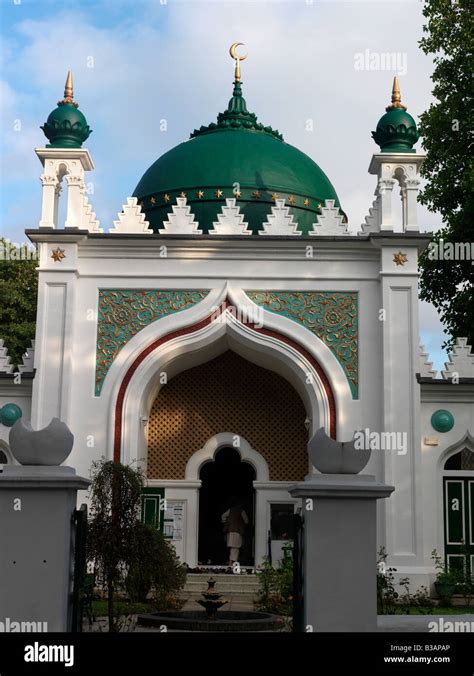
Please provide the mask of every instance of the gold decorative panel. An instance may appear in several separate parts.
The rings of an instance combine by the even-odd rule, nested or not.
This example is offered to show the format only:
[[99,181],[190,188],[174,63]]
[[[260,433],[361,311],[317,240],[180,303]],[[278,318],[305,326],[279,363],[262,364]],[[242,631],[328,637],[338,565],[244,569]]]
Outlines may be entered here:
[[291,385],[279,375],[245,360],[230,350],[211,361],[178,374],[160,390],[150,412],[148,430],[148,461],[147,476],[151,479],[183,479],[187,462],[196,451],[202,448],[209,438],[220,432],[232,432],[241,436],[267,460],[271,480],[299,481],[304,479],[308,471],[307,441],[308,435],[305,425],[306,413],[303,403]]

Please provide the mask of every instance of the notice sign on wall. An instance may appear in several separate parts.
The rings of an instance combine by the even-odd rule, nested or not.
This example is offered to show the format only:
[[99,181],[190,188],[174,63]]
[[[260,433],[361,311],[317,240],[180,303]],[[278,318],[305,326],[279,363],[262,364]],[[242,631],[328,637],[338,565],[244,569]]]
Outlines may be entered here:
[[175,541],[181,541],[183,538],[183,527],[184,505],[184,501],[169,501],[168,499],[166,506],[164,517],[164,536]]

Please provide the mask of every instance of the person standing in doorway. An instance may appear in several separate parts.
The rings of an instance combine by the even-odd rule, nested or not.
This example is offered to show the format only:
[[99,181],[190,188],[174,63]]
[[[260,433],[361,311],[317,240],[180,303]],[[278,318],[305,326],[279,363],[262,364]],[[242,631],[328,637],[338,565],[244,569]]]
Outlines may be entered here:
[[243,539],[246,525],[249,523],[249,519],[243,507],[237,499],[231,499],[229,508],[222,514],[221,519],[224,524],[224,531],[226,534],[227,546],[229,550],[229,565],[231,566],[239,560],[239,553],[243,543]]

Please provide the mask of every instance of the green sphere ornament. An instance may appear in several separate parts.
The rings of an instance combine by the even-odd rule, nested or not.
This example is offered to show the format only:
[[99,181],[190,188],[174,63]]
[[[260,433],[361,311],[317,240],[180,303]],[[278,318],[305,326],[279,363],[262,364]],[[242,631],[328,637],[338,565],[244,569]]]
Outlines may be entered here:
[[46,147],[51,148],[81,148],[83,142],[90,136],[91,130],[84,115],[78,108],[78,103],[74,101],[73,94],[73,84],[71,71],[69,71],[66,82],[64,94],[64,98],[58,102],[57,108],[50,113],[46,122],[41,128],[50,142]]
[[22,417],[22,409],[16,404],[12,403],[8,403],[0,409],[0,422],[4,425],[8,427],[12,427],[18,419]]
[[372,132],[372,137],[379,146],[382,153],[386,152],[395,153],[412,153],[417,152],[413,148],[414,144],[418,141],[419,135],[415,120],[410,114],[406,112],[406,106],[402,105],[399,85],[397,76],[395,77],[392,92],[392,101],[386,108],[386,112],[381,118],[377,124],[376,130]]
[[431,424],[433,428],[437,431],[441,433],[445,433],[449,431],[453,428],[455,422],[454,417],[450,411],[442,409],[439,409],[432,414],[431,419]]

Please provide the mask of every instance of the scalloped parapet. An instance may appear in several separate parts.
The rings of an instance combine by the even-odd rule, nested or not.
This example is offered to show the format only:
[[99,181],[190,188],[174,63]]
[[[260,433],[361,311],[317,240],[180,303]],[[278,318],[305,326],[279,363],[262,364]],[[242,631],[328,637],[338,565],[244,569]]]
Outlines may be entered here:
[[20,373],[32,373],[34,370],[34,368],[35,341],[32,340],[31,347],[23,354],[22,359],[22,364],[18,366]]
[[321,214],[317,216],[317,221],[313,225],[313,231],[308,232],[310,236],[331,235],[345,235],[349,234],[347,223],[344,223],[344,216],[340,211],[339,207],[335,206],[335,200],[326,200],[325,205],[321,210]]
[[184,197],[177,197],[177,204],[172,206],[173,213],[168,216],[169,220],[163,222],[164,228],[159,231],[161,235],[172,235],[176,234],[180,235],[197,234],[202,234],[202,230],[199,230],[199,223],[195,219],[194,214],[191,213],[191,207],[187,203],[187,199]]
[[236,203],[236,198],[226,198],[226,205],[222,207],[222,212],[218,216],[218,221],[213,223],[214,228],[208,231],[210,235],[252,235],[252,231],[248,227],[248,223],[243,221],[244,216],[240,212],[240,207]]
[[285,199],[275,199],[276,206],[272,206],[272,214],[267,216],[267,221],[262,224],[263,230],[259,231],[259,235],[297,236],[302,234],[298,229],[298,223],[294,222],[293,217],[289,212],[290,207],[285,206]]
[[420,345],[419,348],[419,372],[421,377],[426,378],[436,378],[437,372],[432,367],[433,363],[429,361],[429,354],[424,351],[424,346]]
[[83,198],[81,228],[86,229],[90,232],[95,232],[100,233],[104,231],[100,226],[100,221],[96,218],[96,214],[92,210],[93,208],[86,195],[84,195]]
[[467,344],[467,337],[457,338],[452,350],[448,357],[449,361],[445,363],[445,370],[441,372],[444,379],[447,380],[451,379],[455,376],[459,378],[474,378],[474,354],[472,353],[471,346]]
[[114,227],[109,230],[110,233],[145,234],[152,234],[153,230],[149,228],[149,223],[145,219],[145,215],[136,197],[127,197],[127,203],[123,205],[122,212],[118,214],[118,220],[114,221]]
[[0,372],[11,374],[13,371],[14,366],[11,364],[11,360],[8,354],[8,350],[6,346],[4,346],[4,340],[0,338]]
[[378,196],[373,202],[368,214],[365,218],[365,222],[361,226],[361,230],[357,232],[360,235],[364,235],[369,234],[375,232],[380,232],[381,217],[380,208],[380,201]]

